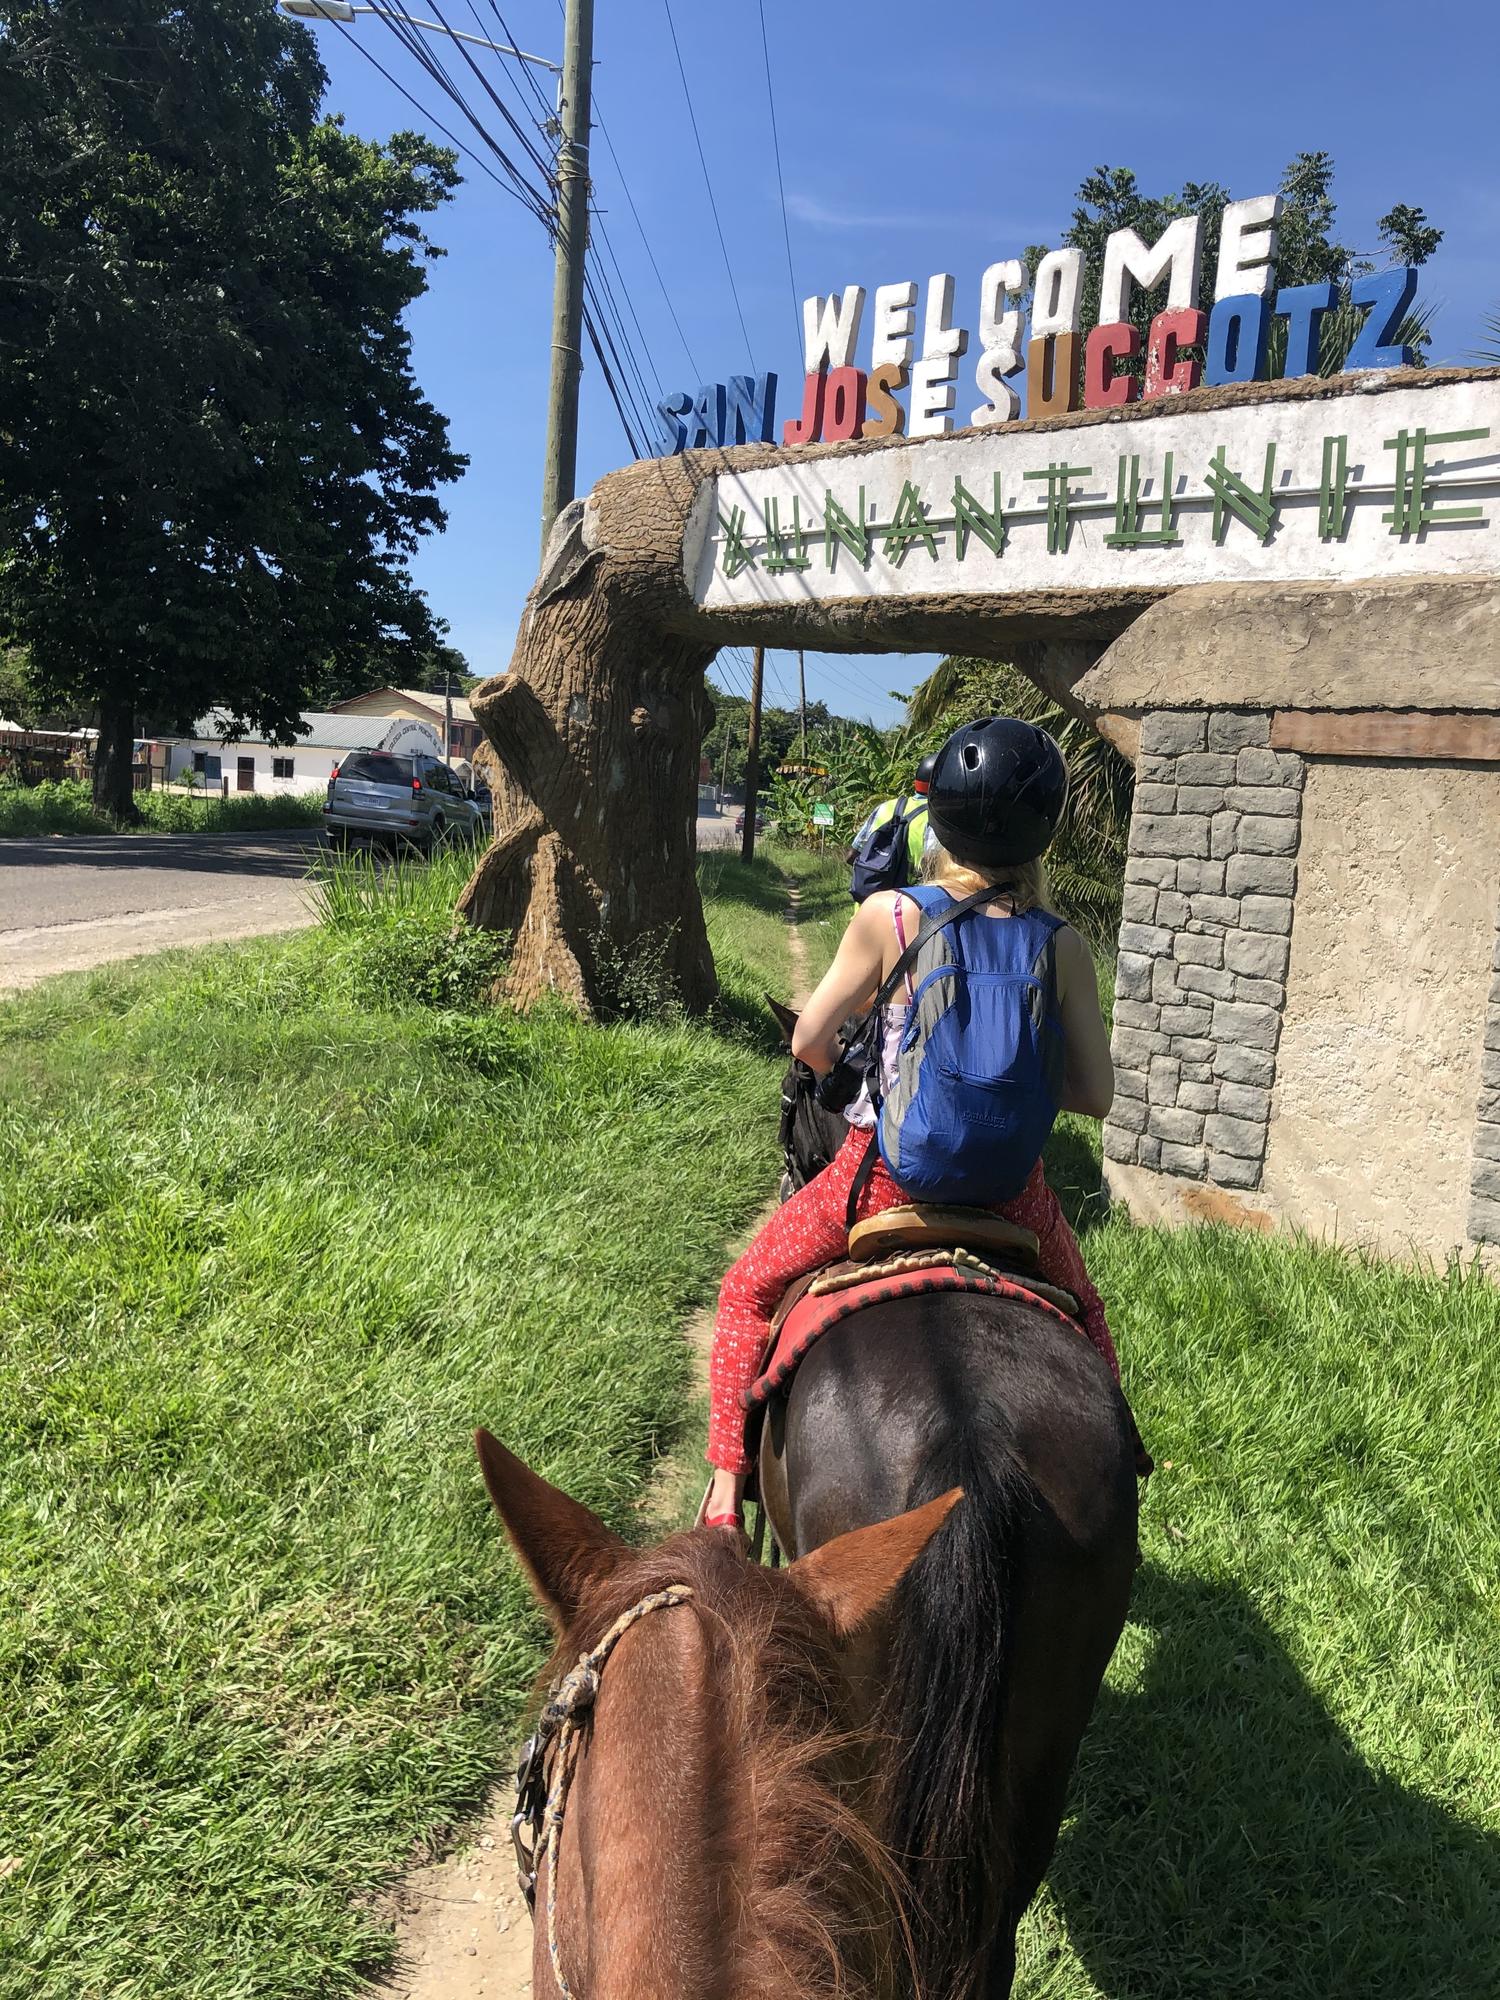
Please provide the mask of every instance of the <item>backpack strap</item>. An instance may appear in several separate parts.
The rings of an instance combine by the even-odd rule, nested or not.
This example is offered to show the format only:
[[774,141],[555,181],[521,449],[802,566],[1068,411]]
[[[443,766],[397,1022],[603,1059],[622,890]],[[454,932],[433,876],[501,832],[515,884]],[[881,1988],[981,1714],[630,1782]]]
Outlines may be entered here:
[[[942,890],[935,891],[949,904],[945,910],[927,902],[933,888],[914,898],[924,910],[917,934],[899,955],[897,962],[879,988],[865,1021],[878,1023],[883,1010],[931,937],[974,909],[1010,892],[1007,884],[989,886],[955,901]],[[852,1180],[846,1210],[846,1228],[852,1230],[857,1216],[858,1202],[870,1180],[879,1154],[876,1132],[872,1131],[871,1143]],[[878,1038],[867,1069],[867,1084],[877,1132],[881,1101]]]

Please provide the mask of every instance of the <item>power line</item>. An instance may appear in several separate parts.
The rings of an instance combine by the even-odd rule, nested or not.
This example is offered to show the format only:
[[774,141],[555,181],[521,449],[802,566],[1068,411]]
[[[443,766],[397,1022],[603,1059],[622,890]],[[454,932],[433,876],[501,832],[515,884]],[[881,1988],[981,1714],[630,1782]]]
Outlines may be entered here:
[[598,106],[595,100],[596,122],[609,152],[654,275],[693,374],[701,380],[702,372],[693,355],[667,288],[608,131],[601,116],[597,115]]
[[763,0],[758,0],[759,18],[768,101],[788,274],[796,333],[794,352],[800,353],[802,346],[802,327],[789,230],[780,148]]
[[753,373],[758,373],[731,265],[683,62],[669,0],[662,0],[693,132],[733,300]]

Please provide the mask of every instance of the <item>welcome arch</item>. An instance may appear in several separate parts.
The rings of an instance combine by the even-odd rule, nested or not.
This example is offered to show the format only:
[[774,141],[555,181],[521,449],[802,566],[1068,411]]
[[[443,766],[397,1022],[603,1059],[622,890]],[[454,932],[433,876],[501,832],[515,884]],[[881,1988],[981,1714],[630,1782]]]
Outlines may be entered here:
[[[953,651],[1011,659],[1139,759],[1115,1024],[1121,1096],[1106,1136],[1113,1177],[1148,1206],[1247,1207],[1317,1221],[1350,1214],[1347,1171],[1374,1177],[1359,1151],[1400,1096],[1402,991],[1391,990],[1369,1116],[1341,1165],[1268,1151],[1282,1022],[1306,1043],[1294,1089],[1314,1125],[1318,1034],[1339,1016],[1336,991],[1287,1004],[1304,816],[1314,806],[1323,847],[1352,812],[1377,844],[1394,768],[1437,771],[1430,787],[1490,843],[1481,888],[1456,883],[1475,859],[1410,852],[1390,880],[1405,895],[1426,866],[1452,876],[1464,908],[1440,964],[1412,974],[1452,1030],[1431,1057],[1468,1111],[1461,1133],[1431,1130],[1423,1144],[1459,1141],[1473,1168],[1403,1223],[1372,1194],[1353,1201],[1372,1226],[1436,1244],[1500,1238],[1500,983],[1493,1032],[1488,1020],[1500,801],[1500,370],[1415,370],[1251,384],[922,440],[888,439],[783,450],[757,444],[644,461],[608,476],[558,520],[507,673],[480,686],[473,704],[498,758],[493,841],[460,903],[464,916],[514,934],[510,995],[521,1006],[555,993],[588,1010],[607,1002],[613,967],[650,948],[691,1010],[710,1003],[716,984],[694,877],[694,822],[706,668],[722,645],[858,651]],[[1359,897],[1319,847],[1314,926],[1326,958],[1341,902]],[[1354,763],[1362,775],[1330,785],[1309,772]],[[1483,904],[1484,964],[1472,967],[1478,905]]]

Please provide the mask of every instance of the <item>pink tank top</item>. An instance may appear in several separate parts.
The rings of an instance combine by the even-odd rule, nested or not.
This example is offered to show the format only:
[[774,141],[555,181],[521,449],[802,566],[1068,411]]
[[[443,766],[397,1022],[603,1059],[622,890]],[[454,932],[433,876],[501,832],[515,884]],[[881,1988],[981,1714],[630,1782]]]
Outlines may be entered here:
[[[913,991],[910,972],[905,977],[906,1002],[899,1004],[890,1004],[884,1009],[881,1030],[881,1073],[882,1091],[887,1094],[893,1086],[897,1071],[897,1063]],[[866,1084],[862,1084],[859,1092],[846,1108],[844,1115],[850,1125],[860,1129],[872,1129],[877,1121]],[[900,895],[893,905],[893,924],[900,948],[904,951],[908,943],[902,917]]]

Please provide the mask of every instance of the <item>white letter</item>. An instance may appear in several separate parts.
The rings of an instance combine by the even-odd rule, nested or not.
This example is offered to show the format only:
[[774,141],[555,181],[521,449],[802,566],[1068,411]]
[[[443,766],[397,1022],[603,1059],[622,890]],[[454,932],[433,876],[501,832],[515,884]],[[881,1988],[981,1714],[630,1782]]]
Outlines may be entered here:
[[836,295],[808,297],[803,303],[806,373],[815,373],[825,366],[835,368],[851,365],[862,317],[865,295],[864,287],[850,286],[845,289],[841,301]]
[[908,436],[945,436],[952,428],[951,412],[956,398],[952,382],[952,357],[946,355],[924,356],[912,369]]
[[886,364],[909,366],[912,356],[912,340],[917,287],[914,280],[878,287],[874,294],[872,345],[870,365],[871,374]]
[[1133,229],[1113,231],[1107,239],[1102,273],[1099,324],[1114,324],[1127,319],[1133,282],[1148,290],[1169,275],[1166,310],[1197,307],[1203,219],[1197,215],[1181,217],[1170,224],[1149,251]]
[[1277,224],[1284,204],[1280,195],[1267,195],[1229,203],[1224,210],[1215,288],[1215,301],[1226,297],[1245,295],[1264,296],[1272,289],[1277,241]]
[[982,426],[1012,420],[1019,414],[1019,396],[1003,378],[1020,368],[1021,313],[1017,307],[1005,307],[1005,301],[1022,293],[1026,284],[1021,260],[1013,258],[994,263],[982,275],[980,289],[979,334],[982,353],[976,369],[976,383],[988,402],[972,413],[970,423]]
[[1084,261],[1083,250],[1071,247],[1050,252],[1041,260],[1036,272],[1031,320],[1031,338],[1079,331],[1080,306]]
[[968,330],[951,325],[954,285],[954,277],[949,274],[934,274],[928,282],[922,354],[924,360],[961,356],[966,351],[968,340]]

